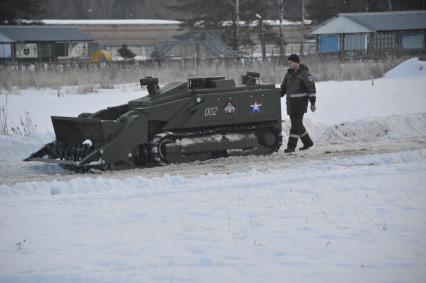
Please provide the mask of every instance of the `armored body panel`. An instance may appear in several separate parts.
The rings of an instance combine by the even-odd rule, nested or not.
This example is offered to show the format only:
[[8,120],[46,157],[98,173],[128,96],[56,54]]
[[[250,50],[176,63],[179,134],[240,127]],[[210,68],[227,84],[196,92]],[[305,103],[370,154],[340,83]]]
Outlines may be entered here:
[[159,89],[157,78],[148,77],[141,80],[141,85],[147,88],[149,94],[126,104],[107,108],[94,113],[83,113],[76,117],[52,117],[56,139],[26,159],[26,161],[38,161],[58,163],[70,168],[84,171],[92,168],[109,169],[124,166],[148,166],[208,159],[233,155],[268,154],[278,150],[281,145],[281,107],[279,90],[273,85],[258,84],[259,74],[249,72],[243,79],[243,85],[236,86],[234,80],[228,80],[223,77],[193,78],[185,82],[172,82]]

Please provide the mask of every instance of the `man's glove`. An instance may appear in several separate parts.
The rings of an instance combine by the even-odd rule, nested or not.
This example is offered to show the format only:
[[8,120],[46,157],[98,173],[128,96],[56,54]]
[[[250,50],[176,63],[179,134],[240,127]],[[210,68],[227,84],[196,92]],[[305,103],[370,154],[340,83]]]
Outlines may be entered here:
[[315,104],[311,104],[310,107],[311,111],[314,112],[316,111],[316,105]]

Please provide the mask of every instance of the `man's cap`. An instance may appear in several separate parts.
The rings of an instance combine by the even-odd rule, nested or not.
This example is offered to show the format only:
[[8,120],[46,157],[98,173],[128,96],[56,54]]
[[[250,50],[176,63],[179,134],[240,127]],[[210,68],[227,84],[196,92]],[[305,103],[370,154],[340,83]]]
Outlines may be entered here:
[[296,63],[300,63],[300,59],[298,55],[294,54],[292,54],[288,57],[288,61],[291,61]]

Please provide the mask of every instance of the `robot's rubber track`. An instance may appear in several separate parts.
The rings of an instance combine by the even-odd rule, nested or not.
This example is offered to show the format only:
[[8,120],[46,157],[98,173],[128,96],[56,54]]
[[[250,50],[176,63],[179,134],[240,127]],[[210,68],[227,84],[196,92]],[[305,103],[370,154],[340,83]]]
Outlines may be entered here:
[[[200,146],[196,140],[200,138],[206,138],[221,134],[224,138],[228,134],[251,135],[256,137],[257,144],[253,146],[251,151],[246,149],[246,154],[242,153],[238,155],[257,154],[269,154],[278,151],[282,143],[282,137],[280,131],[268,125],[258,126],[227,128],[182,132],[184,131],[167,131],[156,134],[152,139],[150,143],[151,160],[157,165],[165,165],[169,163],[181,163],[199,160],[204,160],[221,157],[226,157],[230,155],[225,147],[221,147],[222,142],[217,142],[216,146],[211,148],[207,147],[200,151],[181,154],[171,154],[167,152],[165,145],[180,148],[179,152],[185,151],[185,147],[176,142],[185,139],[191,140],[191,146],[195,145]],[[269,142],[264,139],[269,136]],[[239,149],[244,151],[244,148]]]

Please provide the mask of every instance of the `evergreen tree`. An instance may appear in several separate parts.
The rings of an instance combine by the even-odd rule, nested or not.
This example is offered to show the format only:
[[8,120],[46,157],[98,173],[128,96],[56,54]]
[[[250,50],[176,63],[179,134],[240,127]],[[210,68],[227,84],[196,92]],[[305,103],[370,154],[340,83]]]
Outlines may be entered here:
[[168,6],[169,9],[183,13],[187,14],[189,16],[187,18],[179,19],[183,22],[182,25],[184,27],[204,29],[213,29],[218,28],[223,26],[222,23],[227,20],[232,20],[232,6],[228,0],[177,0],[176,5]]
[[177,0],[176,5],[168,6],[168,8],[179,13],[189,15],[185,18],[181,19],[182,23],[182,27],[192,29],[219,30],[225,31],[225,41],[231,44],[234,48],[238,45],[230,39],[229,32],[235,29],[235,13],[233,13],[234,9],[230,1],[235,1],[233,0]]
[[257,29],[256,25],[252,25],[257,21],[255,14],[260,14],[265,19],[270,19],[270,14],[273,9],[271,4],[272,0],[259,1],[257,0],[240,0],[239,13],[239,20],[247,24],[237,26],[237,15],[236,11],[235,0],[177,0],[177,5],[167,7],[173,10],[188,15],[185,19],[179,19],[183,22],[182,27],[193,29],[210,29],[223,31],[223,40],[236,50],[238,50],[240,45],[252,45],[249,35]]
[[307,11],[307,18],[312,19],[315,23],[319,23],[333,17],[339,13],[360,12],[364,12],[368,11],[368,2],[364,0],[314,0],[309,3],[306,7]]
[[388,4],[389,0],[378,0],[374,1],[368,1],[368,10],[369,12],[386,11],[389,9]]
[[360,0],[310,0],[307,6],[307,11],[308,13],[307,18],[312,19],[315,23],[319,23],[328,19],[340,13],[361,12],[367,12],[390,11],[390,7],[392,11],[417,10],[422,10],[426,9],[426,0]]
[[410,1],[404,0],[391,0],[392,8],[392,10],[396,11],[399,10],[422,10],[426,9],[426,1],[424,0],[408,0]]
[[18,23],[22,20],[28,20],[26,21],[36,20],[36,18],[42,11],[40,7],[40,1],[36,0],[0,0],[0,25],[13,25]]

